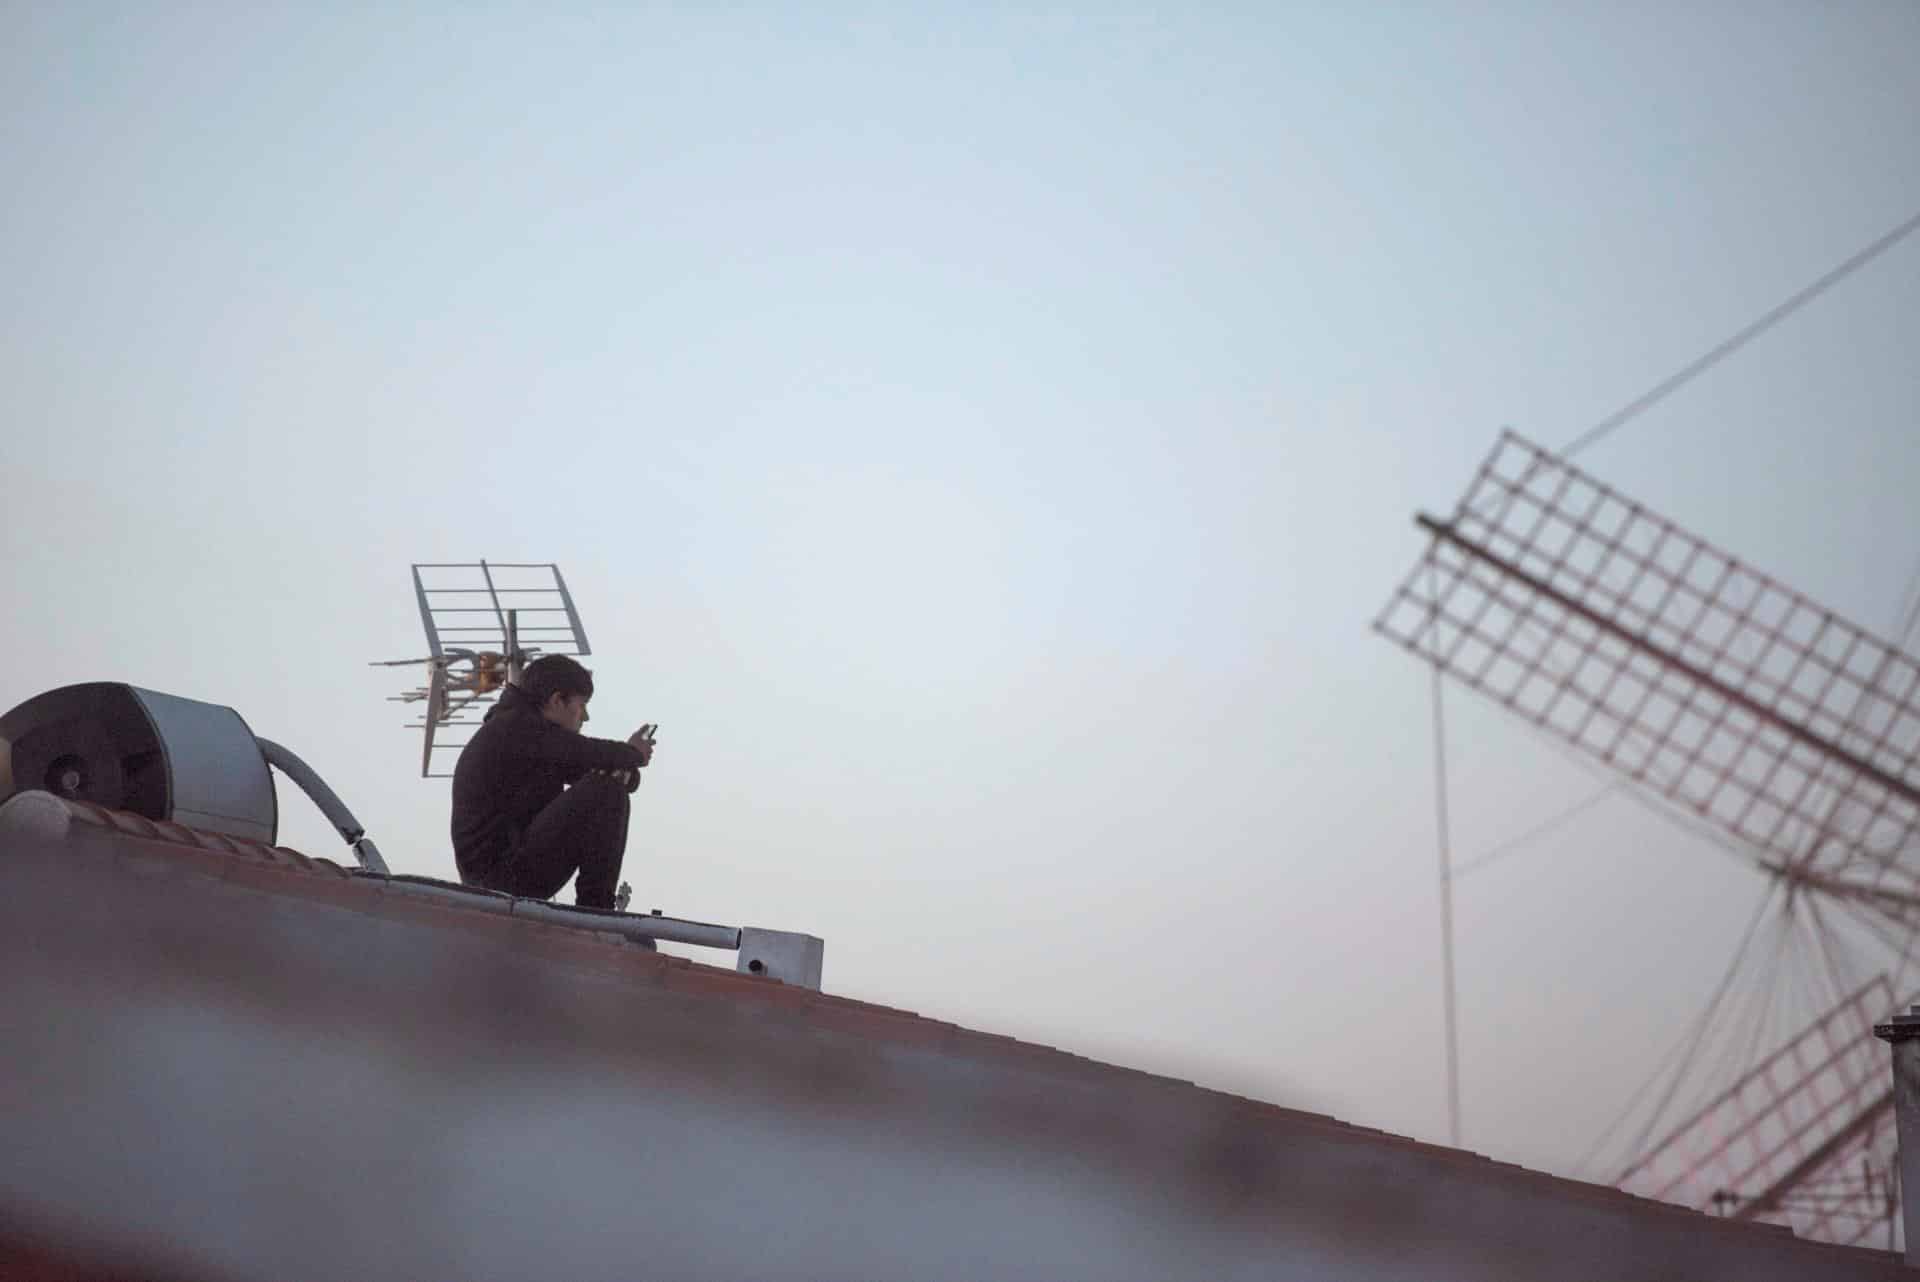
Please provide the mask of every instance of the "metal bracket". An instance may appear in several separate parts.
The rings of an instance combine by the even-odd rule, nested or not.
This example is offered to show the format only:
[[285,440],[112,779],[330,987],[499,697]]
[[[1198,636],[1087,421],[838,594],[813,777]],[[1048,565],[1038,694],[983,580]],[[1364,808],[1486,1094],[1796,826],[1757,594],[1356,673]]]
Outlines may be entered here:
[[762,975],[793,985],[818,991],[821,986],[824,951],[824,939],[803,933],[744,927],[739,932],[737,971]]

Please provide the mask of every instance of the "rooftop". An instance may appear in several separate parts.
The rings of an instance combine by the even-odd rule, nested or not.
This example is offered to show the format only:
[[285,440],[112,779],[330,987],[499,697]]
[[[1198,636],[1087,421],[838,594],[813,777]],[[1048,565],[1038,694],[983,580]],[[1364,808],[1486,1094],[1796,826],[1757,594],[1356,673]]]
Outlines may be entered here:
[[374,875],[288,850],[32,794],[0,810],[0,1017],[11,1053],[0,1059],[0,1225],[0,1275],[233,1278],[1175,1277],[1892,1279],[1909,1275],[1888,1253],[1805,1242],[1784,1229],[1727,1220],[893,1009],[643,950],[621,936],[513,912],[513,902],[420,879]]

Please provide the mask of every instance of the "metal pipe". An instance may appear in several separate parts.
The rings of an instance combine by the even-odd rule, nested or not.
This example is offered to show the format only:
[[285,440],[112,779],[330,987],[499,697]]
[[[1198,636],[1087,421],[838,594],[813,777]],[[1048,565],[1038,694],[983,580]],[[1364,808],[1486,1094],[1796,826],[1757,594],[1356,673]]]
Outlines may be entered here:
[[365,836],[365,830],[341,799],[311,767],[290,750],[273,741],[256,736],[255,741],[268,764],[278,769],[300,787],[353,850],[360,867],[382,875],[388,872],[388,866],[372,841]]
[[541,900],[514,897],[487,890],[453,885],[430,879],[380,873],[361,874],[383,877],[389,892],[456,906],[574,928],[617,934],[628,939],[652,941],[660,940],[717,949],[738,950],[742,934],[739,928],[654,915],[631,914],[561,906]]
[[521,899],[514,901],[513,915],[533,920],[585,929],[608,931],[627,937],[654,940],[662,939],[683,944],[738,951],[742,932],[737,928],[656,916],[618,913],[560,906],[545,901]]

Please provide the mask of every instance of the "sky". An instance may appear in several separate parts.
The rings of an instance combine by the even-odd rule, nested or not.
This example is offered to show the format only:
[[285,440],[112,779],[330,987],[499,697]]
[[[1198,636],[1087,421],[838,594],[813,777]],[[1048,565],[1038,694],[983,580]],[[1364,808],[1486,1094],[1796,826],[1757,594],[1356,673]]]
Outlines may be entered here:
[[[1448,511],[1503,426],[1557,447],[1920,208],[1920,7],[1889,3],[1118,7],[646,6],[0,6],[0,396],[7,706],[64,683],[113,679],[227,705],[321,770],[401,871],[451,878],[446,783],[422,780],[384,660],[422,653],[409,562],[551,559],[565,570],[593,645],[595,731],[662,726],[628,847],[637,908],[823,935],[829,990],[1431,1140],[1447,1136],[1429,673],[1368,626],[1423,549],[1412,514]],[[1764,886],[1740,861],[1627,801],[1610,801],[1456,884],[1462,1142],[1501,1159],[1571,1173],[1714,989]],[[1875,630],[1890,634],[1920,554],[1920,238],[1914,238],[1580,458],[1596,476]],[[1595,778],[1493,708],[1458,690],[1446,702],[1453,851],[1464,862],[1593,794]],[[333,831],[283,783],[281,842],[339,858]]]

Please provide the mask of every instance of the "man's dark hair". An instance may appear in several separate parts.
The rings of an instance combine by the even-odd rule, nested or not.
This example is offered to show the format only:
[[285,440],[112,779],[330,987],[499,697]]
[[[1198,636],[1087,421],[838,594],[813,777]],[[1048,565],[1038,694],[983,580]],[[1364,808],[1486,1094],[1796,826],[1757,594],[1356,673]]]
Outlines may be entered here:
[[519,681],[522,691],[540,707],[544,707],[553,695],[571,696],[576,695],[591,697],[594,691],[591,672],[570,656],[550,655],[535,660],[525,667]]

